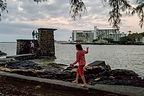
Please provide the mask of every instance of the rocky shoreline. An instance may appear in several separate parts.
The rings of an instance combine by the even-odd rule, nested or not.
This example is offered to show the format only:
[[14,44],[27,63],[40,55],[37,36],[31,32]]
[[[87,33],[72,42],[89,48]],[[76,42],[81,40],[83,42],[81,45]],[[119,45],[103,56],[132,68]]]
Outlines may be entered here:
[[[38,77],[43,78],[54,79],[66,81],[71,82],[75,79],[77,66],[71,67],[66,66],[68,65],[61,64],[51,63],[41,66],[38,65],[38,63],[34,62],[36,60],[26,60],[22,61],[13,59],[1,59],[0,62],[0,70],[3,71],[20,74],[22,75]],[[96,61],[92,63],[87,65],[84,69],[85,71],[85,75],[87,83],[91,85],[100,84],[120,85],[127,85],[131,86],[144,87],[144,79],[142,78],[137,74],[134,71],[130,70],[120,69],[116,69],[112,70],[110,66],[105,64],[105,62],[103,61]],[[82,83],[81,79],[79,79],[79,83]]]
[[7,55],[7,54],[1,51],[0,52],[0,57],[3,56]]

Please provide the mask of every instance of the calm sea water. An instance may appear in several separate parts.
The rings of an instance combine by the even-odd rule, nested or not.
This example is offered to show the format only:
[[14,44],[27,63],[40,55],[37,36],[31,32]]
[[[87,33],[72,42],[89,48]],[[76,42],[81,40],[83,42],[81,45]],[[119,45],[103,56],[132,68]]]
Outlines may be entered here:
[[[127,69],[135,71],[135,72],[144,77],[144,46],[130,45],[82,45],[84,50],[85,49],[87,48],[85,47],[89,47],[89,52],[86,56],[86,60],[87,64],[88,64],[94,61],[99,60],[101,60],[107,62],[105,63],[110,65],[112,69]],[[74,62],[76,57],[76,52],[75,45],[71,45],[55,44],[56,55],[57,59],[53,62],[59,63],[66,64],[68,65]],[[15,55],[16,53],[16,43],[0,43],[0,50],[4,52],[8,53],[8,55]]]

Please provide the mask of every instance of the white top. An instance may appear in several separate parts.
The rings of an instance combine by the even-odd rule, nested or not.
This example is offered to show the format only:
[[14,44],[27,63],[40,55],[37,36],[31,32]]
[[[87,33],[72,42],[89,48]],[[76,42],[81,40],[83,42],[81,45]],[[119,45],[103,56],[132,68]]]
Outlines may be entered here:
[[34,48],[34,43],[31,43],[31,48]]

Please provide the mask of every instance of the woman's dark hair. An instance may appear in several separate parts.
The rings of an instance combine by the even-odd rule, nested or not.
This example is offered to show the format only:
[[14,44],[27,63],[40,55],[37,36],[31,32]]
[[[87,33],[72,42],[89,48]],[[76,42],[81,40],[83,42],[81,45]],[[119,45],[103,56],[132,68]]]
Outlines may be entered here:
[[76,48],[79,50],[83,50],[82,46],[80,45],[82,44],[76,44]]

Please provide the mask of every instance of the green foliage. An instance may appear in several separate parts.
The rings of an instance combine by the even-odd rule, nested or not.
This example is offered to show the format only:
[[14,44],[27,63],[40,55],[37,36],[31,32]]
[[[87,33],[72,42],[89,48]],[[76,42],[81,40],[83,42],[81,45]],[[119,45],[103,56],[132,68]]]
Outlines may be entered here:
[[118,24],[120,24],[122,15],[121,11],[122,12],[123,11],[124,13],[127,9],[131,9],[131,5],[129,4],[127,0],[109,0],[109,4],[112,8],[113,9],[109,12],[110,18],[107,20],[111,23],[109,24],[113,24],[113,27],[119,28]]
[[0,20],[1,18],[2,12],[6,10],[6,11],[9,12],[5,9],[7,8],[7,5],[6,0],[0,0]]
[[140,23],[139,24],[141,28],[142,28],[144,21],[144,1],[140,1],[138,2],[139,4],[137,7],[133,9],[132,14],[136,14],[137,12],[137,14],[140,19]]
[[78,37],[84,37],[83,34],[84,33],[77,33]]
[[88,33],[84,33],[84,38],[87,42],[89,37],[88,34]]
[[131,41],[135,42],[136,39],[141,39],[143,36],[142,35],[137,33],[132,33],[134,34],[129,34],[128,37]]
[[113,43],[115,41],[113,39],[109,38],[103,38],[103,40],[107,40],[109,44],[110,43]]
[[141,33],[140,33],[144,38],[144,32],[143,32]]
[[33,1],[38,3],[41,2],[45,2],[50,0],[35,0]]
[[83,42],[83,40],[76,40],[75,42],[79,43],[77,42]]
[[100,40],[98,39],[94,39],[93,42]]
[[83,1],[81,0],[70,0],[71,12],[70,10],[71,17],[75,20],[77,16],[81,17],[82,13],[85,12],[86,12],[86,8]]
[[137,44],[136,40],[138,40],[138,42],[141,38],[142,40],[143,35],[141,34],[144,34],[144,33],[132,33],[134,34],[129,34],[128,36],[120,38],[120,44]]
[[120,44],[127,44],[128,42],[128,38],[126,37],[121,37],[120,40]]
[[83,41],[88,41],[89,38],[88,33],[77,33],[77,36],[83,38]]

